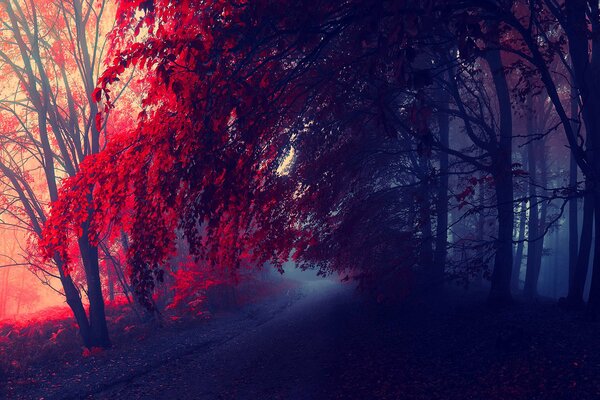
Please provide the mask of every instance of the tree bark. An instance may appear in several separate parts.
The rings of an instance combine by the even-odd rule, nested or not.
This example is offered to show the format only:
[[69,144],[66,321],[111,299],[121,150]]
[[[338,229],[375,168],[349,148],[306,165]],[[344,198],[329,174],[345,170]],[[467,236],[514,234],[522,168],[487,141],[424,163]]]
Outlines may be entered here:
[[543,201],[538,208],[538,203],[536,186],[537,174],[536,170],[537,166],[538,156],[542,157],[541,162],[540,185],[546,187],[547,175],[546,160],[543,158],[543,143],[537,144],[529,143],[530,187],[529,197],[530,197],[528,249],[526,277],[524,289],[525,297],[532,298],[536,297],[538,293],[537,289],[541,267],[545,234],[546,224],[547,204]]
[[500,50],[489,50],[486,57],[491,71],[498,101],[500,120],[500,132],[496,152],[492,155],[495,168],[493,175],[496,187],[496,196],[498,215],[498,235],[496,243],[496,252],[494,262],[494,268],[491,279],[491,287],[488,300],[491,305],[500,305],[510,303],[512,299],[510,287],[512,270],[514,213],[513,204],[512,145],[512,113],[509,89],[501,59]]
[[433,266],[434,256],[433,248],[434,242],[434,236],[433,238],[431,207],[432,204],[428,178],[429,178],[429,160],[422,158],[417,160],[419,171],[420,187],[419,189],[421,197],[418,211],[421,224],[422,243],[420,247],[419,264],[430,274]]
[[[577,266],[578,239],[578,198],[574,197],[569,202],[568,214],[569,226],[569,286],[571,287],[575,278]],[[575,194],[577,190],[577,186],[578,166],[573,152],[570,152],[569,186],[571,194]],[[577,100],[577,90],[572,86],[571,91],[571,116],[573,129],[575,129],[575,120],[577,116],[578,101]]]
[[524,248],[524,242],[526,222],[526,203],[522,202],[519,220],[518,243],[517,243],[513,265],[513,271],[511,279],[511,291],[520,290],[520,274],[523,256]]
[[[443,282],[447,253],[448,210],[448,200],[449,178],[448,174],[449,162],[449,155],[445,150],[439,153],[439,163],[440,163],[437,204],[436,239],[434,259],[435,275]],[[441,145],[445,148],[449,148],[449,126],[450,122],[448,113],[438,113],[439,138]],[[442,107],[448,107],[449,97],[446,91],[441,89],[440,103]]]
[[104,298],[102,291],[99,269],[98,256],[98,248],[90,243],[88,238],[89,232],[89,224],[87,221],[83,226],[82,235],[79,239],[79,245],[85,272],[88,289],[89,309],[89,319],[92,347],[109,347],[110,343],[106,321]]
[[64,264],[58,256],[55,256],[54,259],[59,271],[61,283],[63,287],[67,303],[72,311],[79,328],[79,332],[85,347],[90,348],[94,345],[91,333],[91,329],[87,315],[80,296],[80,292],[75,285],[70,275],[65,273]]
[[[585,283],[587,278],[587,274],[592,243],[592,237],[594,218],[594,199],[593,194],[587,193],[584,197],[583,215],[579,248],[573,278],[570,282],[567,300],[571,306],[579,307],[583,305],[584,300],[583,298]],[[586,188],[590,186],[586,184]]]

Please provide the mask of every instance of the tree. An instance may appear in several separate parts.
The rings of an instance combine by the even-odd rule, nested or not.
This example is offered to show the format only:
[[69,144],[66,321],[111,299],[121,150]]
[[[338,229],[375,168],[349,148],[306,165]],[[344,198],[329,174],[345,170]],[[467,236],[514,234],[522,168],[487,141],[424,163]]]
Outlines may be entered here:
[[[303,2],[275,4],[271,2],[232,5],[222,1],[191,4],[195,11],[161,1],[121,2],[117,27],[113,33],[114,57],[92,97],[102,103],[104,119],[111,109],[111,86],[133,64],[145,70],[150,87],[136,130],[113,137],[104,151],[84,161],[79,174],[65,182],[47,225],[43,244],[70,262],[65,245],[86,217],[88,208],[94,210],[90,236],[98,238],[110,223],[123,226],[130,238],[129,261],[138,301],[153,309],[152,292],[164,275],[163,267],[174,252],[175,230],[181,229],[193,255],[207,267],[229,271],[233,277],[240,265],[261,265],[268,261],[278,267],[291,256],[302,266],[314,266],[324,273],[347,271],[364,281],[406,276],[412,267],[423,267],[433,237],[431,205],[435,199],[422,190],[431,178],[426,157],[431,151],[430,107],[424,102],[425,89],[431,82],[430,73],[416,60],[417,33],[437,18],[430,8],[414,9],[415,3],[361,0],[342,3],[324,2],[315,7]],[[512,227],[510,100],[499,50],[492,48],[486,55],[501,104],[500,132],[493,130],[490,155],[494,161],[489,169],[500,187],[496,190],[502,217],[495,277],[495,294],[503,300],[509,297],[505,276],[510,276],[510,259],[505,250],[512,247]],[[80,199],[90,197],[90,205],[82,206]],[[148,36],[137,34],[147,28]]]
[[[592,197],[596,200],[596,182],[599,171],[594,149],[598,124],[597,117],[593,111],[598,103],[597,79],[598,59],[595,53],[599,47],[591,45],[597,40],[594,32],[598,30],[598,4],[585,0],[567,0],[562,7],[552,0],[528,1],[528,7],[517,7],[508,9],[493,1],[482,3],[482,7],[498,16],[514,30],[520,40],[515,40],[512,45],[513,52],[526,62],[535,67],[537,76],[547,92],[563,128],[574,158],[586,179],[589,193],[588,208],[596,210],[598,202],[591,203]],[[552,59],[558,59],[564,64],[580,100],[582,117],[586,134],[585,139],[576,131],[563,103],[559,88],[564,78],[564,74],[554,74],[550,68]],[[591,314],[597,314],[600,295],[600,277],[594,278],[600,274],[594,273],[592,277],[592,287],[589,300]],[[582,235],[582,243],[579,249],[578,264],[582,272],[587,262],[583,260],[589,255],[589,249],[583,240],[587,235]],[[600,269],[600,252],[594,252],[594,270]],[[582,273],[573,282],[574,287],[580,287]],[[583,221],[600,221],[595,212],[593,217],[588,212],[589,219]],[[579,289],[576,289],[572,298],[579,299]],[[590,231],[588,226],[583,225],[582,233]],[[567,62],[567,53],[571,61],[571,67]],[[600,241],[593,246],[599,248]]]
[[[2,155],[0,169],[4,195],[12,199],[11,206],[7,211],[11,213],[16,225],[38,240],[42,237],[42,228],[48,217],[48,203],[58,200],[58,188],[63,177],[76,175],[81,162],[88,156],[100,152],[104,139],[104,125],[96,123],[98,110],[92,94],[101,64],[105,47],[103,38],[108,28],[107,21],[110,17],[106,1],[93,3],[78,0],[45,2],[2,0],[0,6],[3,29],[0,46],[0,62],[4,73],[8,76],[0,104],[2,118],[10,120],[14,129],[5,132],[2,138]],[[39,262],[34,253],[28,255],[28,262],[60,280],[65,297],[75,316],[84,344],[88,347],[109,345],[99,268],[97,243],[90,242],[89,235],[89,218],[78,227],[77,244],[85,274],[85,289],[89,302],[89,316],[85,310],[80,289],[62,258],[57,254],[51,254],[52,266]],[[44,188],[37,187],[38,177],[44,181]]]

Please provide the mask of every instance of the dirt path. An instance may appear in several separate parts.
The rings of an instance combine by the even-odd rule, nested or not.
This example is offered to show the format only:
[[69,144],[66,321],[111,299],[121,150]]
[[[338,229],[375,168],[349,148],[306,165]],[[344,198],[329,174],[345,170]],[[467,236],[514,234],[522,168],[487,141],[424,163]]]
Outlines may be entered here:
[[58,366],[42,373],[51,374],[54,385],[33,384],[9,395],[8,399],[95,399],[104,400],[167,399],[171,400],[286,399],[405,399],[409,400],[518,399],[600,399],[600,341],[598,337],[599,324],[560,309],[552,302],[519,303],[507,310],[492,312],[484,306],[485,294],[454,291],[433,301],[403,304],[397,307],[387,307],[363,301],[349,288],[326,281],[314,281],[232,315],[215,317],[212,321],[182,330],[165,331],[124,349],[112,349],[95,358],[82,360],[70,366]]
[[278,312],[267,319],[263,317],[246,324],[235,332],[222,332],[220,337],[213,337],[207,346],[166,363],[141,376],[92,396],[97,399],[140,399],[144,398],[161,399],[236,399],[240,398],[273,399],[296,399],[319,398],[319,388],[325,386],[330,376],[327,370],[336,368],[336,346],[341,336],[345,334],[345,327],[337,312],[338,308],[353,300],[350,288],[338,286],[327,281],[314,281],[305,285],[298,294],[287,293],[289,307],[281,304]]
[[404,304],[400,307],[386,307],[362,301],[351,290],[325,282],[313,282],[302,289],[302,297],[269,319],[248,325],[222,341],[162,365],[126,384],[111,388],[90,398],[105,399],[216,399],[411,399],[600,399],[600,342],[597,338],[598,324],[561,310],[553,302],[541,302],[536,304],[518,303],[510,309],[493,312],[484,306],[485,293],[452,291],[434,301]]
[[302,318],[318,305],[328,304],[335,298],[352,298],[351,289],[326,281],[319,280],[306,283],[297,288],[288,290],[279,296],[270,298],[259,304],[250,305],[233,314],[216,316],[210,321],[182,330],[166,329],[126,348],[113,348],[97,356],[78,360],[69,365],[53,365],[37,372],[36,376],[28,378],[29,383],[21,385],[3,396],[8,399],[42,399],[46,400],[96,398],[119,398],[136,399],[159,398],[174,399],[219,398],[212,395],[221,391],[220,383],[226,379],[223,374],[232,379],[237,379],[233,374],[234,370],[244,375],[240,362],[254,351],[263,352],[274,338],[262,343],[262,336],[268,334],[273,328],[289,321]]

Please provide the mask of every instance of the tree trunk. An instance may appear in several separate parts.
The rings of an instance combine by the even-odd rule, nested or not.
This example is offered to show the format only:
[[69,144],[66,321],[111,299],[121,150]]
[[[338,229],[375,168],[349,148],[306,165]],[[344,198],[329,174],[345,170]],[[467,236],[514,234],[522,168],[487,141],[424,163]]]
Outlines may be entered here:
[[89,320],[92,343],[92,347],[109,347],[110,343],[106,321],[104,300],[99,272],[98,255],[98,247],[90,244],[88,237],[89,233],[89,221],[83,224],[82,236],[79,239],[79,245],[85,272],[88,289],[89,309]]
[[420,192],[422,196],[419,206],[419,213],[422,225],[422,241],[419,259],[419,263],[429,274],[433,266],[433,246],[434,242],[431,219],[431,195],[429,187],[428,177],[429,171],[428,169],[429,165],[427,160],[419,160],[421,185]]
[[526,222],[526,204],[524,201],[521,205],[521,209],[519,219],[518,243],[516,247],[515,255],[513,263],[513,271],[511,279],[511,290],[520,290],[520,274],[523,256],[524,246],[524,242]]
[[499,50],[489,50],[486,57],[491,71],[498,101],[500,120],[500,132],[497,150],[493,157],[495,171],[493,175],[496,186],[496,195],[498,215],[498,235],[494,265],[491,280],[491,287],[488,301],[492,305],[500,305],[512,302],[510,287],[512,270],[513,227],[514,223],[512,160],[512,112],[510,95]]
[[558,273],[560,264],[558,250],[559,246],[560,234],[559,229],[555,229],[554,234],[554,256],[553,279],[553,298],[557,299],[558,287]]
[[58,256],[55,256],[54,259],[59,271],[61,281],[64,291],[67,303],[71,309],[79,327],[79,332],[85,347],[90,348],[94,346],[89,321],[78,290],[72,280],[71,276],[64,272],[64,264]]
[[524,296],[531,298],[537,296],[537,278],[539,275],[537,259],[538,249],[540,246],[541,239],[539,238],[540,234],[538,231],[539,223],[539,213],[536,199],[535,194],[530,198],[529,219],[529,225],[527,262],[524,289]]
[[108,266],[106,267],[106,271],[108,290],[108,296],[110,302],[114,301],[115,297],[115,280],[113,268],[112,268]]
[[594,227],[595,228],[594,243],[595,249],[593,261],[592,277],[588,305],[588,310],[593,318],[597,317],[600,310],[600,252],[596,251],[600,248],[600,218],[598,217],[600,214],[600,196],[595,191],[594,196],[594,206],[595,210]]
[[[446,151],[439,152],[440,174],[438,186],[437,211],[436,238],[434,261],[435,273],[440,280],[443,281],[447,254],[448,211],[448,200],[449,178],[448,174],[449,162],[449,157]],[[450,122],[448,113],[438,113],[439,138],[441,145],[446,149],[449,145],[449,124]],[[445,90],[441,89],[440,103],[443,107],[448,105],[449,97]]]
[[[575,278],[577,263],[578,239],[578,198],[574,197],[569,202],[568,216],[569,224],[569,286],[570,289]],[[577,186],[578,166],[573,152],[570,153],[569,189],[570,188],[570,193],[575,194],[577,190]],[[572,85],[571,92],[571,117],[574,121],[577,117],[578,99],[576,89]],[[572,125],[575,131],[575,123],[573,120]]]
[[[482,284],[484,275],[487,273],[487,269],[488,265],[485,262],[486,257],[484,244],[485,226],[485,217],[482,209],[478,216],[477,223],[477,244],[478,242],[477,256],[481,263],[481,269],[477,275],[476,280],[480,285]],[[485,192],[484,185],[478,185],[478,200],[481,207],[485,207]],[[483,178],[484,174],[481,174],[480,178]]]
[[[565,13],[567,17],[565,27],[569,43],[569,53],[571,57],[575,81],[582,104],[581,110],[585,124],[586,140],[586,159],[591,165],[591,169],[584,164],[580,164],[586,175],[587,190],[593,190],[594,204],[594,226],[596,231],[594,243],[594,253],[592,283],[590,288],[589,309],[593,316],[597,315],[600,305],[600,214],[600,202],[598,173],[600,173],[600,158],[597,153],[600,142],[600,117],[598,113],[600,106],[600,82],[598,78],[600,70],[600,48],[598,40],[599,27],[597,15],[597,10],[592,10],[591,25],[593,31],[592,40],[593,46],[590,47],[590,41],[587,30],[588,22],[587,6],[595,3],[582,0],[566,0],[565,5]],[[582,255],[583,236],[579,254]],[[572,146],[571,152],[576,151]],[[578,269],[580,258],[578,256]],[[588,222],[584,218],[584,224]],[[590,48],[592,52],[590,57]]]
[[[594,215],[594,198],[592,193],[586,193],[584,198],[583,215],[579,248],[573,279],[570,282],[567,300],[571,306],[579,307],[583,305],[583,297],[585,282],[587,278],[587,274],[592,243],[592,238]],[[586,182],[586,189],[589,189],[589,185]]]
[[493,305],[499,305],[507,303],[512,300],[510,289],[510,285],[512,269],[512,255],[513,211],[512,180],[505,176],[497,178],[496,188],[496,192],[498,212],[498,237],[496,245],[496,252],[494,262],[494,268],[491,280],[491,288],[489,296],[489,302]]
[[[547,181],[547,174],[546,161],[543,156],[544,152],[544,146],[543,143],[535,145],[533,142],[529,144],[530,186],[530,203],[528,249],[526,277],[524,289],[525,297],[532,298],[536,297],[538,293],[537,289],[541,267],[542,258],[546,225],[547,204],[544,202],[538,207],[536,184],[536,173],[537,161],[538,155],[542,157],[541,164],[540,185],[545,188]],[[538,149],[543,151],[536,152]]]

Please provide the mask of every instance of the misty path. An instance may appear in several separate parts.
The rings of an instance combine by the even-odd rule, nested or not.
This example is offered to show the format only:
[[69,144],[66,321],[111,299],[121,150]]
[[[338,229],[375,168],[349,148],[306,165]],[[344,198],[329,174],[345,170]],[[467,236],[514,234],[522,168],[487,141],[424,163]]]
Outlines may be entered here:
[[[81,398],[87,396],[97,398],[126,397],[121,392],[132,391],[128,398],[148,398],[148,391],[156,390],[158,398],[164,390],[164,398],[173,398],[172,390],[183,390],[183,398],[195,392],[191,398],[197,398],[199,391],[189,392],[189,384],[193,383],[197,389],[200,383],[195,376],[202,376],[207,379],[215,376],[214,371],[232,361],[242,373],[240,363],[245,352],[254,348],[261,350],[256,343],[249,348],[239,348],[238,344],[260,340],[264,337],[277,342],[276,330],[283,325],[306,320],[307,316],[317,310],[321,313],[339,303],[346,303],[353,296],[351,288],[326,280],[312,280],[304,283],[298,287],[285,290],[281,295],[269,298],[261,303],[245,306],[239,312],[217,315],[208,321],[180,331],[167,328],[137,343],[132,343],[130,348],[112,348],[95,357],[77,360],[71,365],[53,365],[47,370],[40,369],[37,376],[23,379],[20,386],[7,394],[7,398],[24,399],[36,398],[53,399]],[[240,358],[228,360],[227,355]],[[191,371],[192,377],[185,377]],[[288,372],[296,367],[291,365]],[[333,343],[324,343],[327,347]],[[311,332],[304,332],[310,336]]]
[[265,318],[247,319],[236,332],[230,331],[215,342],[158,367],[143,375],[89,397],[100,399],[325,399],[549,399],[569,398],[586,399],[598,398],[600,391],[600,349],[595,339],[598,326],[565,312],[551,302],[519,303],[507,310],[492,312],[484,305],[485,293],[451,290],[437,299],[417,299],[398,306],[381,306],[360,298],[349,288],[325,281],[305,283],[290,305]]
[[100,399],[128,398],[201,399],[234,398],[310,398],[317,398],[319,387],[324,386],[331,377],[330,372],[338,367],[338,345],[346,334],[348,326],[344,322],[344,316],[337,313],[338,309],[355,301],[351,287],[344,287],[328,281],[313,281],[304,284],[295,294],[290,290],[277,300],[274,315],[264,316],[265,308],[256,310],[256,314],[247,313],[248,319],[239,326],[237,332],[223,332],[223,336],[212,338],[216,343],[209,342],[206,347],[165,364],[145,375],[126,383],[109,389],[92,397]]
[[378,305],[357,295],[351,287],[324,280],[313,280],[232,314],[218,315],[211,320],[180,331],[167,329],[127,348],[115,348],[67,366],[52,366],[41,374],[52,375],[53,385],[43,385],[44,379],[8,395],[11,399],[284,399],[594,399],[600,394],[600,346],[596,340],[598,325],[566,312],[552,302],[518,303],[508,309],[492,312],[485,305],[485,292],[449,289],[437,299],[415,299],[398,306]]

